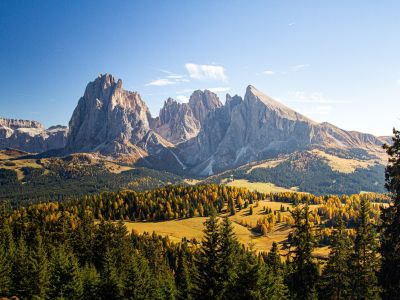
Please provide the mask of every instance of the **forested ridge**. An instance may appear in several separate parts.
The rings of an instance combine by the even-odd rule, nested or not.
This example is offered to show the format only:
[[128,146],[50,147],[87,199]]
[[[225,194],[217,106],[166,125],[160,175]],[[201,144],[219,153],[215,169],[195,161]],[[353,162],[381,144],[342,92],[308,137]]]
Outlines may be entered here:
[[[101,193],[61,202],[51,202],[14,207],[4,202],[1,206],[0,233],[0,295],[7,297],[15,295],[22,299],[400,299],[400,256],[397,250],[400,245],[400,133],[396,131],[393,145],[385,147],[391,159],[386,170],[386,187],[389,192],[388,196],[375,194],[344,196],[318,196],[290,193],[267,195],[237,188],[215,185],[191,186],[169,186],[146,192],[123,191],[115,193]],[[270,251],[256,253],[252,248],[241,245],[233,232],[232,224],[228,217],[247,207],[252,207],[264,198],[295,204],[289,212],[285,212],[288,224],[292,227],[292,234],[283,245],[274,244]],[[204,224],[204,238],[200,243],[184,240],[177,244],[155,234],[139,234],[127,231],[122,221],[159,221],[199,216],[209,217]],[[312,253],[320,242],[322,230],[328,230],[330,253],[326,261],[318,259]],[[265,216],[278,216],[279,212],[266,209]],[[390,205],[385,209],[378,203],[390,201]],[[312,204],[319,204],[318,208],[312,208]]]

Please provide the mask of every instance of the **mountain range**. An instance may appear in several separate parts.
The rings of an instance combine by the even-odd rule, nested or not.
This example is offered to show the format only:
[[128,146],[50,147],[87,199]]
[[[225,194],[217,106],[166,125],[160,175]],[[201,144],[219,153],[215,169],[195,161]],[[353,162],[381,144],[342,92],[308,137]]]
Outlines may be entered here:
[[[245,97],[226,95],[225,105],[220,100],[217,95],[208,90],[192,92],[188,103],[181,103],[171,98],[166,100],[157,117],[152,116],[145,102],[138,93],[124,90],[120,79],[116,81],[111,74],[101,75],[88,84],[74,111],[67,127],[57,126],[46,129],[38,122],[0,118],[0,149],[13,148],[33,153],[41,153],[40,156],[64,156],[73,153],[95,153],[106,159],[175,173],[180,175],[205,177],[221,173],[248,165],[260,164],[286,156],[317,150],[327,154],[360,161],[373,161],[375,165],[383,165],[386,159],[381,145],[389,141],[389,137],[379,137],[369,134],[344,130],[328,123],[318,123],[282,104],[250,85],[246,88]],[[327,158],[321,156],[327,163]]]

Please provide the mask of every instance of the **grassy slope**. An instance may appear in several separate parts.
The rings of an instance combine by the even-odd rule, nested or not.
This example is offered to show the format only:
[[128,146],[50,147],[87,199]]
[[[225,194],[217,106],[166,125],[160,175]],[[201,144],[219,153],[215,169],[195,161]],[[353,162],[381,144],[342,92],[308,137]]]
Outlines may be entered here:
[[[262,251],[269,251],[274,241],[280,243],[286,240],[291,230],[286,224],[282,223],[277,224],[273,230],[265,236],[254,233],[250,228],[239,224],[240,220],[245,220],[250,226],[254,226],[259,218],[266,216],[263,212],[264,206],[275,210],[279,210],[282,204],[285,208],[292,206],[289,204],[284,204],[280,202],[260,201],[258,207],[253,207],[253,215],[249,215],[249,209],[245,209],[229,217],[233,223],[235,233],[241,243],[248,247],[253,247],[257,252]],[[195,218],[157,222],[125,222],[129,231],[134,230],[139,233],[147,232],[151,233],[154,231],[158,234],[169,237],[172,241],[179,242],[183,238],[201,240],[203,235],[203,224],[206,219],[205,217],[197,217]],[[316,256],[326,257],[328,253],[327,247],[319,248],[314,252]],[[311,208],[318,208],[314,204]],[[288,211],[283,214],[289,214]]]

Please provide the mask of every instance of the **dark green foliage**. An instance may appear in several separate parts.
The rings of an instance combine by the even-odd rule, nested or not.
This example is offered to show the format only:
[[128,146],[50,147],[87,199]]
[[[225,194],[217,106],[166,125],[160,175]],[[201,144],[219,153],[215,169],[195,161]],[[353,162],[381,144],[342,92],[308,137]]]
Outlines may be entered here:
[[60,246],[52,252],[50,263],[50,281],[49,292],[48,294],[51,299],[57,299],[61,298],[70,299],[78,299],[82,296],[83,292],[82,280],[77,258],[71,253],[63,246]]
[[389,163],[386,169],[385,175],[386,179],[386,187],[390,194],[392,201],[389,207],[383,210],[382,215],[382,221],[381,248],[382,264],[380,274],[380,282],[383,288],[382,299],[400,299],[400,213],[400,132],[395,130],[394,129],[393,146],[386,145],[385,148],[389,156]]
[[323,273],[321,281],[321,298],[326,299],[338,300],[341,299],[349,299],[351,292],[351,270],[350,261],[353,249],[353,243],[347,233],[343,219],[339,217],[337,227],[332,235],[331,252],[330,252],[328,261]]
[[176,277],[176,284],[178,293],[176,298],[182,300],[188,299],[186,300],[191,300],[192,298],[193,282],[192,284],[191,273],[188,264],[188,260],[187,256],[188,256],[187,242],[183,241],[180,249],[179,249],[177,266]]
[[204,224],[205,227],[204,232],[204,237],[198,260],[198,274],[196,295],[198,299],[219,299],[221,294],[220,286],[221,282],[221,260],[220,251],[219,228],[218,220],[215,211],[212,211],[210,216]]
[[154,170],[143,168],[137,168],[119,173],[111,173],[102,164],[98,165],[81,165],[72,167],[62,163],[54,163],[47,166],[48,170],[27,167],[23,168],[24,177],[23,181],[18,181],[17,174],[14,170],[0,169],[0,200],[7,199],[18,203],[27,201],[32,202],[62,200],[73,198],[88,194],[97,193],[103,191],[117,191],[126,188],[133,188],[137,190],[148,190],[163,186],[167,184],[182,182],[182,178],[167,172]]
[[123,279],[119,276],[118,271],[116,267],[115,256],[112,255],[112,251],[108,248],[104,255],[102,266],[101,274],[100,297],[105,300],[108,299],[123,299],[123,286],[122,281]]
[[378,285],[378,280],[377,276],[380,262],[378,256],[378,251],[379,247],[378,242],[378,238],[373,224],[370,223],[369,215],[369,202],[362,200],[360,204],[359,220],[356,229],[356,236],[354,244],[354,253],[351,259],[351,299],[380,299],[380,289]]
[[31,274],[33,280],[31,290],[32,288],[32,295],[42,299],[46,298],[48,292],[49,284],[49,279],[50,275],[49,270],[49,264],[47,255],[40,232],[37,232],[34,248],[31,252],[31,256],[30,260],[32,273]]
[[316,299],[317,297],[316,289],[319,275],[317,265],[312,256],[312,253],[316,244],[316,242],[310,218],[309,206],[307,205],[297,207],[291,212],[294,219],[294,223],[293,227],[294,231],[291,246],[295,249],[290,252],[293,256],[293,260],[291,263],[293,267],[293,272],[288,279],[288,284],[291,290],[292,296],[298,299]]
[[92,300],[96,300],[100,298],[100,284],[101,282],[99,273],[93,265],[85,264],[83,268],[81,269],[82,287],[83,291],[82,295],[82,299]]

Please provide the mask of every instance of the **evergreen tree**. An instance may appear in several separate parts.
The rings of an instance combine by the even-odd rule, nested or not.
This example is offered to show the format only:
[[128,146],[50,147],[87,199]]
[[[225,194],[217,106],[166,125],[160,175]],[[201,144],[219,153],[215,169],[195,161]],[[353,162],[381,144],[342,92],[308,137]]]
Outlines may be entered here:
[[359,216],[356,229],[356,236],[354,246],[354,253],[351,262],[352,277],[351,275],[352,288],[351,299],[379,299],[380,290],[378,284],[378,280],[377,276],[379,269],[378,247],[377,236],[374,226],[370,222],[369,213],[370,207],[370,203],[366,200],[362,198],[360,202],[360,207]]
[[154,299],[155,293],[157,282],[156,283],[152,274],[147,261],[143,256],[137,254],[133,254],[126,263],[127,263],[127,270],[123,280],[124,280],[124,299],[133,299],[137,300]]
[[321,285],[321,294],[323,299],[331,299],[333,300],[348,299],[351,293],[350,285],[351,285],[349,260],[352,254],[352,250],[353,244],[346,230],[345,224],[341,215],[338,219],[337,229],[333,233],[331,238],[332,240],[330,250],[329,258],[323,274]]
[[400,131],[394,130],[393,144],[384,146],[389,157],[389,163],[385,170],[386,185],[385,185],[391,196],[392,201],[389,207],[383,210],[382,215],[382,223],[381,246],[380,250],[382,259],[382,264],[380,274],[380,282],[383,288],[383,292],[382,295],[383,299],[400,299],[400,214]]
[[0,243],[0,293],[0,297],[8,295],[8,293],[11,287],[11,276],[10,278],[11,272],[11,266],[8,254],[5,247],[3,243]]
[[275,274],[277,274],[282,268],[282,263],[281,258],[279,252],[278,244],[274,241],[272,245],[272,247],[269,253],[267,254],[266,263],[271,271]]
[[12,290],[19,298],[29,299],[33,296],[30,293],[30,289],[32,285],[31,274],[31,265],[29,259],[27,246],[25,241],[23,237],[20,237],[17,244],[17,248],[14,254],[13,260],[12,273],[11,275],[12,277],[13,286]]
[[198,299],[219,299],[221,293],[220,289],[221,275],[220,268],[221,270],[219,232],[219,225],[215,210],[212,210],[210,216],[205,223],[204,236],[201,247],[198,260],[197,262],[198,270],[197,286],[196,295]]
[[0,235],[0,274],[3,274],[0,277],[0,296],[5,296],[12,287],[12,269],[13,265],[12,265],[14,257],[15,251],[15,246],[12,233],[10,228],[7,223],[4,222],[1,226]]
[[272,246],[271,251],[267,255],[265,263],[261,260],[261,265],[259,268],[257,284],[258,288],[254,295],[255,299],[269,299],[273,300],[286,299],[288,298],[288,292],[287,287],[284,283],[284,275],[278,246],[275,241]]
[[186,241],[183,241],[180,250],[179,248],[178,259],[176,277],[176,284],[178,292],[178,299],[183,300],[187,299],[188,300],[192,300],[192,285],[191,276],[187,261],[187,245]]
[[93,265],[86,264],[81,270],[81,274],[83,291],[82,299],[89,300],[96,300],[100,298],[99,290],[100,284],[100,278],[99,274],[96,269]]
[[233,231],[233,227],[231,222],[228,217],[224,217],[221,225],[220,232],[220,258],[219,260],[221,264],[220,269],[220,276],[221,283],[219,288],[223,298],[231,299],[238,295],[239,291],[235,285],[238,277],[238,262],[240,258],[238,256],[239,244],[235,235]]
[[313,226],[310,220],[310,213],[308,204],[301,206],[297,206],[292,212],[292,216],[294,219],[294,226],[293,224],[294,234],[292,240],[292,245],[295,249],[291,252],[294,255],[292,264],[293,266],[293,272],[290,276],[289,281],[290,290],[294,298],[303,300],[316,299],[317,296],[316,291],[316,287],[318,280],[318,268],[312,257],[312,253],[316,243],[313,231]]
[[45,251],[41,234],[37,232],[35,240],[36,244],[35,248],[30,259],[31,268],[32,272],[31,276],[32,278],[32,286],[29,288],[33,291],[31,294],[40,299],[45,299],[48,291],[49,283],[49,265],[46,251]]
[[107,300],[108,299],[123,299],[123,287],[120,276],[119,276],[117,268],[115,266],[114,255],[113,257],[112,252],[109,248],[105,253],[101,275],[101,284],[100,291],[101,299]]
[[237,278],[234,289],[235,293],[231,299],[252,299],[253,295],[257,289],[257,282],[259,271],[259,262],[257,257],[252,249],[248,250],[242,247],[238,255],[237,260],[238,265],[237,266],[238,273],[237,274]]
[[59,298],[64,299],[79,299],[82,295],[83,292],[82,287],[81,273],[79,267],[77,258],[66,250],[65,246],[61,245],[53,251],[50,261],[50,278],[49,295],[51,299],[55,299]]

